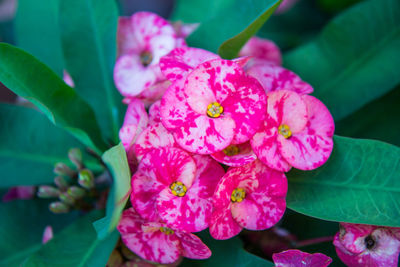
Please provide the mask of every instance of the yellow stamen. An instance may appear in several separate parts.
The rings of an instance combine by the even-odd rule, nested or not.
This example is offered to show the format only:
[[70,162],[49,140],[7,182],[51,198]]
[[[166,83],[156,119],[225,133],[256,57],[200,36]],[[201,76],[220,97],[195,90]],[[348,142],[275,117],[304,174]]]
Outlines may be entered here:
[[173,182],[170,186],[171,191],[175,196],[184,197],[187,191],[187,187],[181,182],[177,181],[178,182]]
[[223,150],[224,154],[228,156],[234,156],[240,153],[239,147],[238,147],[234,145],[231,145],[229,146]]
[[160,227],[160,231],[165,234],[167,235],[174,234],[174,231],[171,229],[167,227]]
[[285,137],[286,139],[292,136],[292,133],[289,126],[285,124],[283,124],[279,126],[278,131],[281,135]]
[[244,189],[242,188],[238,188],[234,189],[231,195],[231,201],[234,202],[239,202],[243,201],[244,197],[245,199],[246,194]]
[[207,115],[212,118],[217,118],[222,114],[224,109],[223,108],[220,103],[216,102],[211,102],[207,107]]

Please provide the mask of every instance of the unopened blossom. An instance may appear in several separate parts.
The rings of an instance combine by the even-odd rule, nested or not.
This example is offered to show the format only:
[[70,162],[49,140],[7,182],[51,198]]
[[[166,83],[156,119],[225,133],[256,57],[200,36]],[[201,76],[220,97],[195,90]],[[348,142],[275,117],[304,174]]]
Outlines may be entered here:
[[214,210],[211,217],[210,226],[210,235],[216,239],[228,239],[238,234],[243,228],[251,230],[264,230],[273,226],[280,220],[284,213],[286,206],[287,180],[283,172],[279,172],[271,169],[263,164],[258,159],[249,164],[240,167],[230,168],[217,185],[213,200]]
[[276,267],[325,267],[329,266],[332,261],[331,258],[321,253],[316,253],[312,254],[300,251],[301,250],[287,250],[279,253],[273,254],[273,260]]
[[284,13],[293,7],[299,0],[283,0],[282,2],[276,10],[275,14],[279,14]]
[[42,244],[44,244],[51,240],[52,239],[54,235],[53,232],[53,228],[49,225],[45,227],[42,238]]
[[130,98],[138,95],[147,89],[153,90],[150,94],[152,98],[153,96],[159,94],[159,90],[165,90],[164,86],[159,87],[158,83],[166,81],[160,70],[159,65],[160,58],[168,53],[175,48],[182,45],[182,40],[176,36],[175,30],[169,22],[155,14],[148,12],[138,12],[129,17],[123,17],[119,19],[117,40],[119,57],[115,65],[114,72],[114,78],[117,88],[123,96]]
[[75,85],[73,80],[69,73],[65,70],[63,72],[63,79],[65,83],[71,87],[75,87]]
[[195,232],[203,230],[208,227],[212,209],[212,197],[219,179],[224,175],[224,171],[222,167],[208,156],[196,155],[192,156],[180,149],[171,147],[161,147],[163,148],[153,149],[146,153],[140,162],[138,170],[132,178],[132,195],[131,200],[134,207],[141,216],[149,220],[155,220],[159,217],[166,223],[172,227],[190,232]]
[[196,236],[188,232],[172,228],[165,224],[158,221],[153,222],[149,222],[140,217],[132,207],[123,212],[122,217],[117,228],[121,235],[121,238],[123,242],[128,248],[141,257],[147,260],[164,264],[172,263],[178,260],[181,256],[193,259],[205,259],[211,257],[211,252],[207,246]]
[[335,246],[337,254],[342,261],[348,266],[357,267],[394,267],[398,266],[398,259],[400,251],[399,228],[356,224],[345,223],[341,223],[340,231],[336,234],[333,243]]
[[257,80],[246,75],[241,67],[233,61],[216,59],[201,64],[188,74],[186,78],[177,80],[167,90],[161,101],[161,117],[163,125],[172,132],[177,143],[187,151],[200,154],[211,154],[222,150],[231,144],[239,144],[248,141],[259,128],[265,117],[266,103],[266,95],[263,88]]
[[280,50],[278,46],[273,42],[269,40],[254,36],[254,37],[250,38],[248,42],[243,46],[238,55],[242,57],[245,56],[250,56],[254,58],[254,63],[258,63],[280,65],[282,64],[282,58]]
[[267,106],[267,117],[262,126],[254,136],[251,141],[251,145],[255,153],[260,160],[271,168],[282,171],[289,171],[292,166],[298,169],[305,170],[315,169],[325,163],[330,156],[333,146],[334,121],[330,113],[323,103],[314,97],[307,95],[300,95],[292,91],[284,90],[280,90],[268,93]]
[[236,167],[245,165],[257,159],[257,158],[251,147],[250,142],[245,142],[245,143],[234,145],[236,144],[232,144],[227,147],[221,151],[211,154],[211,157],[215,159],[215,160],[228,166]]

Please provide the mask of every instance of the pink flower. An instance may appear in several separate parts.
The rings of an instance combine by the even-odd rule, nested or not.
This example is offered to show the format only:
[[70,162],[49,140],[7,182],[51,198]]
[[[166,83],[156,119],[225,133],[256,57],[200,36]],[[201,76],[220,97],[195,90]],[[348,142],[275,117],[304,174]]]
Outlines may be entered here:
[[180,21],[179,21],[172,24],[176,32],[177,36],[182,37],[180,38],[185,38],[195,31],[198,27],[199,27],[200,23],[193,23],[187,24],[189,23],[183,23]]
[[161,99],[166,90],[171,84],[171,82],[167,80],[161,82],[159,82],[148,88],[143,91],[138,95],[135,98],[142,100],[146,107],[150,106],[152,104],[157,101]]
[[241,144],[235,145],[234,144],[230,145],[223,150],[210,155],[210,156],[219,162],[224,164],[228,166],[237,167],[245,165],[257,159],[257,158],[251,147],[250,142],[246,142]]
[[333,147],[333,142],[332,138],[334,130],[334,123],[333,118],[324,104],[314,97],[307,95],[300,95],[292,91],[282,90],[269,93],[267,99],[267,117],[263,125],[253,137],[251,141],[251,145],[255,153],[260,160],[271,168],[282,171],[289,171],[291,166],[303,170],[309,170],[317,168],[326,162],[330,155]]
[[257,80],[246,75],[240,66],[232,61],[216,59],[199,65],[184,79],[176,80],[174,84],[168,88],[161,102],[161,116],[162,122],[167,129],[172,132],[177,143],[184,149],[194,153],[203,154],[211,154],[225,149],[228,145],[244,143],[251,138],[260,126],[265,117],[266,97],[264,90]]
[[250,56],[254,57],[254,62],[260,62],[265,64],[268,63],[272,64],[281,65],[282,63],[282,58],[280,50],[278,46],[273,42],[269,40],[260,38],[255,36],[250,38],[248,42],[243,46],[239,53],[240,57],[246,56]]
[[36,189],[35,186],[16,186],[18,187],[13,187],[11,188],[3,195],[2,200],[3,202],[7,202],[12,200],[21,199],[30,199],[34,197]]
[[129,18],[126,17],[120,18],[118,28],[118,51],[120,56],[116,63],[114,70],[114,79],[117,87],[121,94],[126,97],[134,97],[157,83],[165,80],[159,68],[159,62],[160,58],[182,43],[176,35],[175,31],[170,23],[157,15],[149,12],[137,12]]
[[171,228],[164,223],[156,222],[147,222],[136,213],[132,207],[123,212],[122,217],[117,228],[121,235],[122,241],[128,248],[141,257],[147,260],[164,264],[173,263],[181,256],[194,259],[205,259],[211,257],[211,252],[205,244],[196,236],[190,233],[180,230]]
[[332,262],[331,258],[323,254],[319,253],[310,254],[299,250],[287,250],[280,253],[273,254],[273,260],[276,267],[303,267],[301,266],[308,267],[327,267]]
[[235,168],[230,168],[217,185],[213,200],[214,210],[211,217],[210,226],[210,234],[216,239],[228,239],[238,234],[243,228],[251,230],[263,230],[271,227],[277,223],[283,215],[286,208],[286,203],[285,199],[287,191],[287,180],[284,173],[272,170],[257,160],[247,165]]
[[399,228],[395,228],[378,226],[355,224],[345,223],[341,223],[341,229],[335,236],[333,244],[335,245],[338,256],[346,265],[354,267],[394,267],[398,266],[398,259],[400,251],[400,242],[398,234]]
[[161,123],[160,111],[161,101],[157,101],[151,105],[149,109],[149,125],[153,125],[156,123]]
[[132,178],[132,195],[131,200],[133,205],[137,211],[143,218],[154,221],[159,217],[171,227],[190,232],[195,232],[203,230],[208,227],[212,208],[212,197],[217,183],[224,174],[223,168],[217,163],[207,156],[195,155],[192,157],[187,153],[180,149],[171,147],[162,147],[164,148],[154,149],[145,154],[140,163],[138,171]]
[[53,230],[51,226],[49,225],[47,226],[46,226],[44,231],[43,233],[42,240],[42,244],[44,244],[51,240],[53,237]]

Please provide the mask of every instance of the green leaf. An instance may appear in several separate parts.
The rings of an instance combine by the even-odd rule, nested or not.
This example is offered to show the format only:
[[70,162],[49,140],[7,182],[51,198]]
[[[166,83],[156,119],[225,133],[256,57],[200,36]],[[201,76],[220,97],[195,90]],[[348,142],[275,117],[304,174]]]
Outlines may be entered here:
[[197,23],[202,22],[206,20],[213,15],[217,9],[219,2],[223,2],[223,0],[210,1],[198,0],[193,0],[189,1],[185,0],[176,0],[174,4],[174,8],[171,15],[171,21],[181,21],[185,23]]
[[298,74],[315,88],[315,96],[323,101],[328,107],[336,120],[342,119],[371,101],[383,95],[400,83],[400,71],[397,65],[400,60],[400,2],[396,0],[369,0],[356,5],[342,13],[326,26],[319,37],[314,41],[291,52],[284,57],[284,65]]
[[324,166],[312,171],[303,171],[293,170],[287,174],[289,185],[289,189],[287,197],[287,206],[300,213],[325,220],[367,224],[400,227],[400,148],[386,143],[372,140],[354,139],[334,136],[334,147],[331,157]]
[[20,49],[4,43],[0,43],[0,80],[4,85],[17,94],[31,101],[56,125],[64,128],[68,131],[83,143],[98,152],[106,150],[107,146],[101,138],[101,133],[92,110],[88,104],[77,95],[75,91],[67,85],[52,71],[42,63],[32,56]]
[[281,0],[248,0],[244,1],[234,0],[229,1],[225,0],[220,0],[216,6],[216,10],[210,9],[213,15],[201,25],[194,33],[189,36],[187,40],[190,45],[203,48],[210,51],[217,52],[224,58],[231,59],[236,57],[239,51],[249,38],[255,34],[271,15],[278,6]]
[[106,211],[106,216],[100,220],[96,221],[94,225],[101,239],[114,230],[120,219],[123,210],[128,200],[131,189],[131,176],[125,150],[121,142],[120,144],[106,151],[102,157],[103,160],[113,177],[113,182],[107,202]]
[[36,57],[52,69],[58,76],[62,77],[63,73],[63,57],[61,45],[58,18],[59,0],[42,0],[44,1],[18,0],[18,8],[15,20],[15,33],[16,41],[18,46]]
[[84,266],[106,266],[108,259],[118,240],[119,236],[118,232],[115,231],[104,240],[97,240],[96,232],[92,225],[92,221],[101,216],[100,212],[93,212],[76,221],[53,238],[34,254],[26,260],[22,266],[28,267],[49,266],[55,267]]
[[272,262],[268,261],[250,253],[245,250],[241,241],[237,236],[228,240],[216,240],[211,237],[207,230],[205,230],[198,234],[198,235],[202,240],[210,249],[212,251],[212,255],[209,259],[205,260],[192,260],[185,258],[181,266],[185,266],[192,267],[190,266],[199,267],[203,266],[212,267],[226,266],[237,267],[244,267],[248,266],[255,267],[265,267],[274,266]]
[[25,260],[28,256],[41,248],[42,244],[42,238],[45,227],[49,225],[52,226],[54,233],[58,233],[62,228],[76,218],[76,213],[60,215],[56,215],[49,212],[48,207],[49,202],[44,200],[16,200],[6,203],[0,203],[0,266],[20,266],[20,263]]
[[114,86],[113,79],[113,71],[116,55],[116,35],[118,19],[118,9],[115,0],[104,0],[100,1],[90,0],[65,0],[60,2],[60,15],[62,46],[63,47],[66,67],[74,82],[78,92],[91,106],[94,110],[102,131],[103,136],[115,144],[118,142],[118,131],[121,125],[122,120],[121,116],[122,112],[122,98]]
[[[0,173],[2,173],[0,181],[0,187],[8,187],[22,185],[37,185],[41,184],[52,183],[54,178],[53,170],[54,166],[57,162],[63,162],[70,165],[67,155],[70,147],[83,147],[78,141],[64,131],[51,124],[44,116],[37,111],[29,108],[1,103],[0,104]],[[92,170],[99,170],[101,164],[91,161],[85,160],[85,164]]]

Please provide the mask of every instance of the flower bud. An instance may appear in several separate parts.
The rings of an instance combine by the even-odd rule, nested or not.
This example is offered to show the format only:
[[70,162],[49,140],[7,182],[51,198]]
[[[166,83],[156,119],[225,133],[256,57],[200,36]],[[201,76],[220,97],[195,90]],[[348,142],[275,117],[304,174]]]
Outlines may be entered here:
[[75,165],[78,170],[81,169],[82,169],[83,165],[82,160],[82,153],[80,149],[78,148],[71,148],[68,153],[68,156],[71,162]]
[[78,183],[83,187],[87,189],[90,189],[94,187],[95,183],[94,175],[93,174],[90,170],[86,169],[84,169],[79,172],[79,174]]
[[49,198],[58,197],[60,193],[60,190],[52,186],[42,185],[44,186],[39,186],[37,196],[41,198]]
[[85,196],[86,192],[84,189],[77,186],[72,186],[70,187],[69,187],[67,192],[68,192],[69,195],[75,199],[79,199]]
[[74,177],[76,173],[75,171],[74,171],[65,164],[61,162],[56,164],[53,170],[55,174],[59,175],[64,176]]
[[49,208],[51,212],[56,213],[65,213],[69,212],[70,209],[68,205],[62,202],[58,201],[56,202],[54,202],[50,203]]
[[61,176],[57,176],[56,178],[55,176],[54,182],[60,190],[64,190],[63,191],[67,189],[69,185],[67,181]]
[[75,202],[75,198],[68,194],[69,193],[64,192],[59,195],[59,199],[64,203],[68,204],[69,205],[73,205]]

